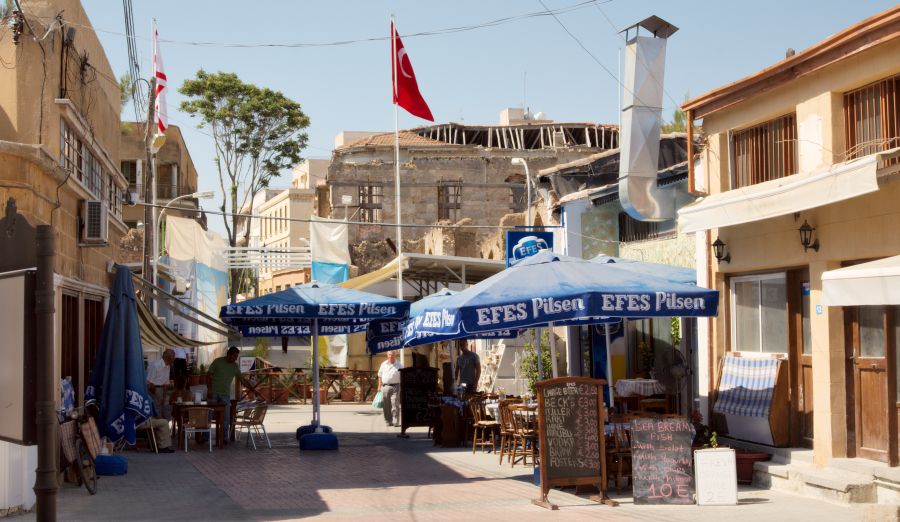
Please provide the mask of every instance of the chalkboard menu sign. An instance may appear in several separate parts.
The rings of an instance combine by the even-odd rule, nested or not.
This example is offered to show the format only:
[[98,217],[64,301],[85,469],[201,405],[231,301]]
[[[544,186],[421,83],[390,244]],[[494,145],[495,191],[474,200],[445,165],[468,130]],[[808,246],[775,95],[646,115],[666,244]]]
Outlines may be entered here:
[[634,504],[693,504],[694,486],[691,445],[693,437],[693,426],[685,419],[659,418],[661,419],[637,419],[632,422],[632,461]]
[[558,509],[556,505],[549,502],[547,496],[551,487],[571,485],[595,485],[601,493],[601,497],[591,497],[596,501],[616,505],[606,497],[606,478],[603,423],[604,419],[603,386],[606,381],[581,377],[562,377],[537,383],[540,468],[542,494],[540,499],[533,500],[534,504],[551,509]]
[[437,391],[437,369],[428,367],[412,367],[400,369],[401,435],[405,435],[406,428],[418,426],[430,426],[431,416],[428,404],[428,397]]

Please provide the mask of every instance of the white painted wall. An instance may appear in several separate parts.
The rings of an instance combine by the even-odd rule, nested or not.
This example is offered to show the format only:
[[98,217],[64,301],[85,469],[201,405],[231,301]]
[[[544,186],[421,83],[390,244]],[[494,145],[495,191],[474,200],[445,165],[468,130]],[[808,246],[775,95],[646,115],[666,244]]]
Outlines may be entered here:
[[8,510],[32,510],[35,504],[35,496],[33,488],[36,477],[37,455],[37,446],[21,446],[0,440],[0,516],[5,515]]

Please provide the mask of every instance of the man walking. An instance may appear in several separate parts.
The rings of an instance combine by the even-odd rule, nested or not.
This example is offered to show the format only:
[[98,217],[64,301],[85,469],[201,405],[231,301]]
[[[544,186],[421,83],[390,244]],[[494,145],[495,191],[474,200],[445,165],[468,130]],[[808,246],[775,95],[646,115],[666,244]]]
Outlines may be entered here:
[[378,384],[382,394],[382,404],[385,421],[388,426],[400,426],[400,409],[399,398],[400,370],[402,366],[400,362],[396,360],[396,355],[394,351],[390,351],[386,353],[387,359],[382,363],[378,371]]
[[237,363],[240,351],[237,347],[231,346],[228,350],[225,356],[217,358],[212,362],[207,372],[211,377],[211,390],[212,394],[211,401],[216,403],[225,404],[224,413],[224,434],[223,439],[227,445],[230,432],[229,429],[230,425],[231,407],[231,395],[234,379],[240,377],[240,367]]

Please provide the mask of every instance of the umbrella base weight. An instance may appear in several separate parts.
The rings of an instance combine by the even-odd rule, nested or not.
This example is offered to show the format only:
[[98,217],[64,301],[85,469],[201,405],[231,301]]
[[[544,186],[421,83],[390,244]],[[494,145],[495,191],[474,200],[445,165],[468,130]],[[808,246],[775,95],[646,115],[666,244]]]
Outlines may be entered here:
[[320,433],[309,433],[304,435],[300,438],[299,445],[300,450],[338,450],[338,440],[335,434],[331,433],[318,432]]
[[[305,425],[297,428],[296,433],[296,439],[299,441],[304,435],[309,434],[315,433],[317,426],[315,425]],[[328,434],[332,433],[332,428],[329,426],[325,426],[321,426],[321,433],[325,433]]]
[[109,476],[126,475],[128,468],[128,460],[124,456],[116,455],[98,455],[95,460],[96,474],[104,476]]

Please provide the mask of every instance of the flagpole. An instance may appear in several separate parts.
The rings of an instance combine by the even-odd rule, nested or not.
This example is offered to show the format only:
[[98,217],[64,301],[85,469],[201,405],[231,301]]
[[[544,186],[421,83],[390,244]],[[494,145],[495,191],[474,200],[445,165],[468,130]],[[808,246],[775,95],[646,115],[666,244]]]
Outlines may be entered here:
[[[397,298],[403,300],[402,236],[402,220],[400,174],[399,129],[399,124],[397,104],[398,82],[398,69],[402,64],[397,63],[396,33],[395,18],[391,14],[391,24],[392,68],[393,106],[395,130],[395,206],[397,229]],[[401,365],[405,366],[405,348],[401,348],[400,353]]]

